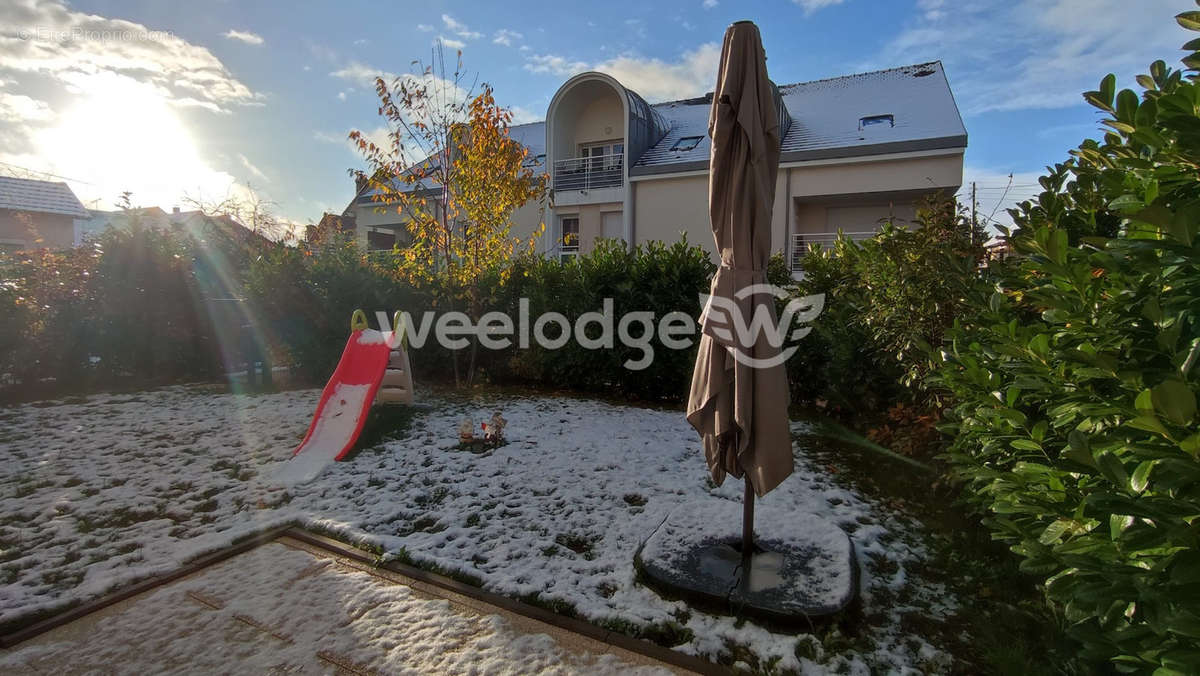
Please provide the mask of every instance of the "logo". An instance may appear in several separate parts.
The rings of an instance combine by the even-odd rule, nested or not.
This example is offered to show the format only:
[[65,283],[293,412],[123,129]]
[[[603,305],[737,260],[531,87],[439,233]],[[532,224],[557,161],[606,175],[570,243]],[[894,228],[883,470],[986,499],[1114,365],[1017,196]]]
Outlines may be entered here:
[[[414,348],[419,349],[432,337],[443,348],[454,350],[466,348],[473,338],[484,349],[501,350],[515,346],[525,350],[533,343],[545,350],[558,350],[572,340],[585,350],[612,349],[618,343],[641,353],[624,360],[623,367],[634,371],[648,368],[653,362],[656,345],[673,350],[691,348],[697,329],[694,318],[688,313],[676,310],[660,316],[648,311],[624,312],[617,318],[612,297],[603,299],[601,310],[581,313],[573,323],[563,313],[548,311],[531,318],[530,298],[519,298],[517,317],[498,311],[487,312],[474,322],[466,313],[456,311],[439,314],[427,310],[419,318],[408,312],[400,312],[399,329]],[[824,303],[824,294],[788,300],[777,326],[772,322],[769,309],[765,303],[758,304],[752,317],[744,319],[737,303],[730,299],[701,294],[700,299],[707,315],[717,325],[710,328],[714,336],[725,343],[752,347],[762,334],[769,345],[780,349],[788,339],[799,340],[809,333],[811,327],[790,328],[794,322],[810,322],[821,313]],[[799,347],[794,345],[769,358],[757,359],[739,349],[731,350],[738,361],[754,368],[768,368],[784,363]],[[743,288],[734,296],[740,301],[763,293],[770,296],[769,304],[788,297],[786,290],[766,283]],[[392,331],[387,313],[379,310],[376,314],[382,331]]]
[[[746,300],[758,295],[770,296],[768,301],[754,304],[753,316],[748,319],[744,317],[740,304],[729,298],[700,294],[700,298],[709,322],[712,335],[725,344],[732,344],[731,353],[738,362],[753,368],[769,368],[784,364],[800,347],[795,345],[782,349],[788,338],[797,342],[811,331],[812,326],[799,326],[788,332],[794,322],[811,322],[822,312],[826,295],[818,294],[791,299],[787,302],[776,325],[772,326],[771,309],[775,300],[788,298],[789,294],[782,288],[768,284],[754,284],[741,289],[733,295],[738,300]],[[758,341],[761,334],[769,346],[780,350],[775,356],[759,359],[747,353]]]

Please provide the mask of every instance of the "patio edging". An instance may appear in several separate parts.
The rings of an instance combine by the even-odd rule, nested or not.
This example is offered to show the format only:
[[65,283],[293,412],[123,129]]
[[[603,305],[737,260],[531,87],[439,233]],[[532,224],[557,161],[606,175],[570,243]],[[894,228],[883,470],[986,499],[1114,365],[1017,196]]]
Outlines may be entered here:
[[473,599],[525,617],[678,667],[702,674],[729,674],[729,670],[718,664],[647,641],[602,628],[587,621],[569,617],[438,574],[396,561],[379,564],[372,555],[354,546],[295,525],[285,525],[262,531],[236,543],[200,556],[173,571],[147,578],[92,600],[84,602],[0,636],[0,649],[8,649],[42,634],[98,611],[197,572],[237,555],[285,537],[293,539],[373,567],[378,567]]
[[293,527],[280,534],[311,545],[329,550],[358,562],[388,570],[447,590],[597,641],[649,657],[668,664],[702,674],[730,674],[730,670],[718,664],[662,646],[652,642],[602,628],[584,620],[569,617],[432,572],[396,561],[390,561],[378,564],[373,556],[358,548],[338,540],[314,533],[302,528]]
[[0,649],[8,649],[46,632],[130,598],[199,571],[207,567],[275,540],[290,531],[293,526],[278,526],[250,536],[236,543],[199,556],[173,571],[149,577],[94,599],[70,607],[4,635],[0,636]]

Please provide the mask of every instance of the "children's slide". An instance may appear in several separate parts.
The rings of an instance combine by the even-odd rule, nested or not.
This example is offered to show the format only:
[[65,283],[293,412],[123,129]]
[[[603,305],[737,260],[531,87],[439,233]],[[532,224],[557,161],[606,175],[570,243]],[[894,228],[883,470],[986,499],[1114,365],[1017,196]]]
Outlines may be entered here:
[[305,483],[316,478],[329,462],[342,459],[353,447],[359,435],[388,368],[395,332],[385,332],[367,328],[365,314],[356,310],[351,323],[351,333],[337,367],[323,390],[311,424],[302,442],[276,477],[284,485]]

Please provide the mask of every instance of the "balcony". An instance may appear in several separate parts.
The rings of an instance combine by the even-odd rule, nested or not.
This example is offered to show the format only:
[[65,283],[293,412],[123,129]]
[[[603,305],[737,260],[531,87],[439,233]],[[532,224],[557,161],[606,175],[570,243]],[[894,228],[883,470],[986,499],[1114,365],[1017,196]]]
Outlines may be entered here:
[[868,239],[876,235],[878,231],[862,231],[854,232],[792,233],[791,238],[791,245],[789,255],[789,267],[793,273],[803,273],[803,261],[809,252],[809,245],[818,244],[825,248],[831,247],[841,234],[849,239],[856,241]]
[[553,169],[553,187],[555,191],[589,191],[595,189],[620,187],[624,184],[623,154],[613,154],[580,158],[574,158],[555,161]]

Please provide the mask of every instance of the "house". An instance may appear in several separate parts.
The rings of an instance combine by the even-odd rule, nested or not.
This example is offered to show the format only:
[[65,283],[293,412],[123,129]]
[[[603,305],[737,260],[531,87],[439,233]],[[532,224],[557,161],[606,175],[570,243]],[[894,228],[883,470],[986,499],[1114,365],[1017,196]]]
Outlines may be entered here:
[[13,251],[44,247],[57,249],[71,247],[74,242],[74,219],[87,218],[89,214],[66,183],[11,177],[0,177],[0,250]]
[[170,213],[159,207],[140,207],[110,211],[98,210],[88,210],[89,218],[76,221],[75,234],[75,245],[82,244],[85,239],[98,235],[110,227],[127,230],[135,224],[147,227],[166,228],[177,228],[181,227],[194,228],[209,218],[199,210],[182,211],[175,206]]
[[[782,128],[781,155],[772,228],[772,249],[784,253],[798,271],[809,243],[833,240],[839,230],[853,237],[870,236],[884,220],[907,222],[915,216],[915,203],[932,192],[954,193],[960,188],[967,135],[940,61],[778,87],[776,96]],[[707,127],[712,95],[652,105],[608,74],[585,72],[568,79],[551,99],[545,121],[511,127],[510,135],[528,148],[530,161],[551,174],[552,201],[543,214],[538,205],[528,205],[514,214],[514,235],[529,235],[545,217],[548,236],[540,243],[544,254],[562,258],[588,251],[598,238],[615,238],[636,244],[654,240],[674,241],[683,236],[713,252],[707,200],[710,143]],[[360,241],[370,248],[370,233],[403,233],[404,226],[394,210],[380,209],[369,188],[361,187],[345,213],[357,216]]]
[[[353,214],[338,215],[326,212],[322,216],[318,223],[305,226],[305,241],[310,242],[319,240],[330,233],[337,232],[353,234],[357,231],[355,219]],[[368,242],[368,247],[373,249],[384,248],[391,249],[391,244],[385,247],[377,246],[370,246],[371,242]]]

